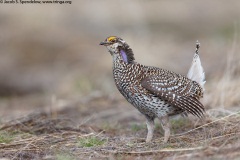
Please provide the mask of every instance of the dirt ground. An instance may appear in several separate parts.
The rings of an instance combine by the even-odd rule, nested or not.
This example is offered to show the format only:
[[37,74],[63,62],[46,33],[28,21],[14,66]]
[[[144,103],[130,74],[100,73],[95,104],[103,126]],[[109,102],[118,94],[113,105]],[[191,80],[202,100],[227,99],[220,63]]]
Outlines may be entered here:
[[[146,130],[145,119],[119,95],[110,96],[101,94],[100,92],[96,92],[84,97],[76,97],[67,103],[56,99],[51,101],[53,103],[41,111],[31,110],[26,111],[26,115],[10,121],[1,123],[0,136],[0,157],[7,159],[44,159],[48,160],[55,159],[61,160],[82,159],[180,159],[240,159],[240,126],[239,122],[240,112],[230,112],[218,110],[218,111],[208,108],[207,112],[207,116],[204,121],[200,121],[191,116],[189,118],[176,117],[171,120],[172,128],[172,133],[170,140],[167,144],[163,144],[163,131],[157,122],[153,141],[149,143],[145,143]],[[21,104],[19,99],[15,99],[15,104]],[[24,101],[21,105],[24,106]]]

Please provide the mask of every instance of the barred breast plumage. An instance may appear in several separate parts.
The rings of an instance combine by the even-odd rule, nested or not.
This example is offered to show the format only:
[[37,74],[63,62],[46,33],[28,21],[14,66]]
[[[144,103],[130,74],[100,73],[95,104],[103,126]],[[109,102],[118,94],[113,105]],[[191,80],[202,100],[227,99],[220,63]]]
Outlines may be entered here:
[[126,99],[130,103],[142,113],[147,118],[147,122],[148,132],[146,140],[147,142],[151,141],[153,136],[154,124],[154,120],[156,117],[160,119],[162,126],[165,131],[164,142],[168,141],[170,134],[170,129],[169,116],[175,115],[181,113],[189,113],[200,118],[204,116],[204,108],[199,100],[203,95],[203,90],[201,86],[197,82],[190,79],[182,75],[166,70],[155,67],[145,66],[138,63],[134,62],[134,56],[132,50],[127,43],[120,38],[115,36],[110,36],[105,41],[100,43],[101,45],[105,45],[108,49],[113,58],[113,76],[117,87],[120,92]]

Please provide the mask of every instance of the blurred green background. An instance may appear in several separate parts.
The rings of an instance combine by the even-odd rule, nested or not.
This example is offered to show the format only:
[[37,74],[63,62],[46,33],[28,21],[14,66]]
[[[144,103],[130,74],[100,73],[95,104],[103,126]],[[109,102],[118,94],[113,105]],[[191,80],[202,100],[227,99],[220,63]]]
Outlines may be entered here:
[[149,1],[137,0],[125,0],[119,1],[105,0],[101,1],[73,0],[72,4],[52,4],[47,5],[27,4],[23,5],[19,4],[1,4],[0,17],[0,97],[9,97],[35,95],[48,95],[65,96],[77,94],[85,95],[93,91],[100,91],[107,94],[114,94],[118,92],[115,88],[112,76],[112,60],[105,47],[99,46],[99,42],[104,40],[107,36],[116,35],[122,38],[130,45],[134,52],[137,62],[147,65],[157,66],[177,72],[182,74],[186,74],[190,66],[195,48],[195,43],[198,39],[201,44],[200,52],[202,61],[208,81],[220,76],[226,67],[228,55],[234,53],[234,60],[239,66],[239,62],[235,56],[239,57],[240,5],[240,1],[232,0],[193,1],[189,0],[177,1],[178,0],[163,1],[147,0]]

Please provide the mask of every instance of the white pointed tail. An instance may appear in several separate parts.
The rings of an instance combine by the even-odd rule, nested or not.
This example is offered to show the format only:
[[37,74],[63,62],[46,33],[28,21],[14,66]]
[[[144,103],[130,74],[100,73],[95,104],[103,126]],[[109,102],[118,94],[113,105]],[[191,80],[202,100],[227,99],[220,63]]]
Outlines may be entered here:
[[200,44],[197,40],[196,45],[196,49],[193,59],[192,63],[187,75],[188,78],[199,83],[202,88],[204,89],[204,85],[206,81],[205,80],[205,73],[201,64],[201,63],[198,51],[199,51],[200,45]]

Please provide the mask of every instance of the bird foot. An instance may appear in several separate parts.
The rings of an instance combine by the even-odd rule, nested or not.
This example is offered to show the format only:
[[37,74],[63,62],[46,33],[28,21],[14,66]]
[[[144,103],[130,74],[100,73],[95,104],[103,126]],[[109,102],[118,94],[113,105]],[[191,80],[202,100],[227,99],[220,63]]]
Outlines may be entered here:
[[167,143],[168,142],[170,135],[170,126],[169,117],[167,116],[163,116],[165,117],[160,117],[161,124],[164,131],[164,141],[162,142]]
[[169,141],[169,137],[171,136],[166,137],[165,135],[163,143],[165,144]]

